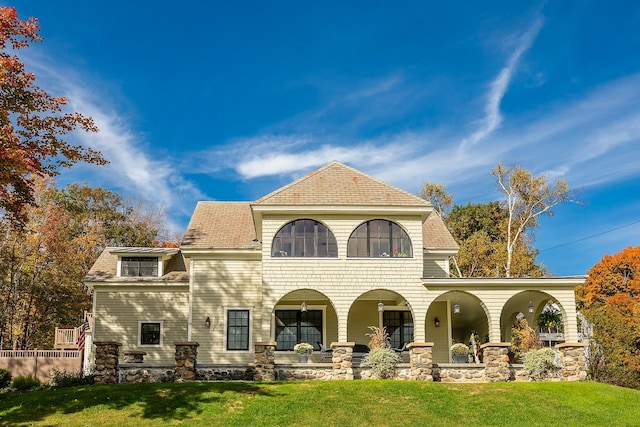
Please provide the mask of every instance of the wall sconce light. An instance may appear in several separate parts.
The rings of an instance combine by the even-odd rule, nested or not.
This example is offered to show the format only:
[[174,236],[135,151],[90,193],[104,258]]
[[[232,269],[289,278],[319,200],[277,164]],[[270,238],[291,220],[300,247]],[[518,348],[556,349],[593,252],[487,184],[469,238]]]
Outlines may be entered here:
[[528,313],[533,314],[534,312],[534,307],[531,301],[530,300],[530,304],[528,306]]
[[436,318],[435,316],[434,323],[435,327],[440,327],[440,321],[437,316]]
[[384,312],[384,304],[381,302],[380,301],[377,305],[378,312]]
[[461,313],[461,309],[460,304],[457,304],[457,303],[453,305],[453,313],[455,314],[459,314]]
[[303,301],[301,305],[300,310],[302,312],[307,312],[308,309],[306,301]]
[[205,325],[208,329],[211,325],[211,321],[209,316],[207,316],[205,320]]

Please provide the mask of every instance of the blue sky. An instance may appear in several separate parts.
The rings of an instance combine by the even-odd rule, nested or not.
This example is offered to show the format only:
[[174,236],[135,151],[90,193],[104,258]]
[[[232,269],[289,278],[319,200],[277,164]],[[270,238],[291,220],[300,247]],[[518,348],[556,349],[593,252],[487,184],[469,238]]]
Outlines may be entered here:
[[20,53],[30,70],[36,73],[38,84],[57,96],[69,96],[70,107],[94,118],[101,131],[98,135],[73,135],[74,141],[101,150],[112,163],[105,167],[77,165],[58,178],[59,183],[78,181],[111,189],[130,199],[154,201],[165,209],[174,228],[183,231],[197,200],[253,200],[335,159],[415,194],[424,181],[445,183],[459,205],[500,199],[491,171],[497,162],[521,165],[537,174],[547,174],[552,181],[563,177],[579,194],[580,203],[562,206],[536,231],[536,247],[541,250],[539,259],[556,275],[583,274],[604,256],[640,243],[640,7],[633,1],[473,2],[318,2],[118,1],[102,2],[41,0],[16,3],[20,17],[37,16],[45,41]]

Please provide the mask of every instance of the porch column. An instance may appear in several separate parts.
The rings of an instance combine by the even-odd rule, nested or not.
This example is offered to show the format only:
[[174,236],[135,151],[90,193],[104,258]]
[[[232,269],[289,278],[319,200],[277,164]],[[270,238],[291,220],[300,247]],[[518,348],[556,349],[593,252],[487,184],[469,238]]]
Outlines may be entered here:
[[175,379],[178,381],[193,381],[197,379],[196,367],[198,342],[175,342],[175,369],[174,367]]
[[96,384],[114,384],[118,383],[118,369],[119,347],[123,344],[116,342],[101,342],[97,341],[93,343],[96,345],[95,362],[95,376],[94,380]]
[[587,366],[585,352],[586,343],[562,343],[555,346],[560,352],[560,360],[562,365],[560,373],[562,381],[584,381],[587,377]]
[[352,360],[353,350],[355,342],[331,342],[332,353],[333,373],[332,379],[337,380],[354,380]]
[[416,380],[433,381],[432,370],[432,350],[434,343],[432,342],[411,342],[407,347],[410,353],[410,360],[411,370],[409,380]]
[[511,346],[511,342],[490,342],[482,345],[481,347],[483,351],[483,361],[485,365],[485,374],[487,382],[501,382],[508,381],[510,377],[509,358],[508,353]]
[[254,377],[254,381],[271,381],[275,379],[275,351],[277,343],[273,340],[268,342],[258,342],[254,343],[254,366],[255,370]]

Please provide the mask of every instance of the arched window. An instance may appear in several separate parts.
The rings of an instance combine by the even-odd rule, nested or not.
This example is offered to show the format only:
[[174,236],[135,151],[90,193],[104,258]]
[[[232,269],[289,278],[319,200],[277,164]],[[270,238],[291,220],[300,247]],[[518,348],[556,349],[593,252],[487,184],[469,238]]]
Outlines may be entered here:
[[272,256],[277,257],[337,257],[337,245],[336,240],[332,232],[324,225],[317,221],[309,219],[300,219],[288,223],[281,228],[274,237],[272,247]]
[[349,239],[347,249],[347,257],[412,257],[412,245],[408,235],[398,224],[387,220],[377,219],[363,223],[354,230]]

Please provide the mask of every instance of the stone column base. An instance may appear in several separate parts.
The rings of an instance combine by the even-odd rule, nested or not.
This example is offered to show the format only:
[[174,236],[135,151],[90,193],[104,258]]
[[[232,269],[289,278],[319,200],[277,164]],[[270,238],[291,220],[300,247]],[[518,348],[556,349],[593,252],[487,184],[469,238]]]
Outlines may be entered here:
[[277,343],[273,341],[267,342],[258,342],[254,343],[254,364],[255,370],[254,377],[254,381],[271,381],[275,379],[275,351]]
[[483,350],[483,361],[485,365],[485,376],[487,382],[504,382],[510,380],[511,374],[509,367],[510,363],[508,354],[511,346],[510,342],[492,342],[481,345],[481,349]]
[[410,353],[410,360],[411,370],[409,378],[411,380],[416,380],[433,381],[433,372],[432,351],[434,343],[432,342],[414,342],[407,345],[407,348]]
[[354,377],[352,361],[353,349],[355,345],[355,342],[331,342],[332,353],[333,373],[332,379],[337,380],[353,380]]
[[583,381],[587,379],[587,364],[585,352],[586,343],[564,343],[556,345],[560,352],[560,361],[562,365],[560,372],[562,382],[563,381]]

